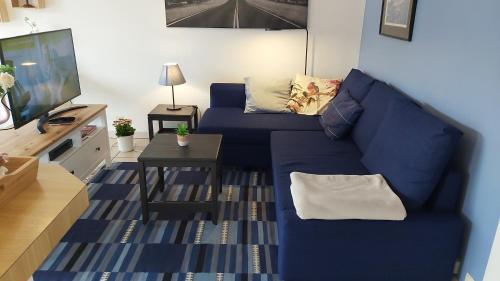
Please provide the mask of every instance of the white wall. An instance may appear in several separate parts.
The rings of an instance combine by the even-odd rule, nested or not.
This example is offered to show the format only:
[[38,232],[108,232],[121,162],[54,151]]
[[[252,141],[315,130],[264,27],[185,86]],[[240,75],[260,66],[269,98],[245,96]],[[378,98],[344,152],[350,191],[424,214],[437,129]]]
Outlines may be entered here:
[[[108,116],[110,120],[119,116],[132,117],[139,132],[146,132],[146,115],[156,104],[170,102],[170,89],[156,85],[163,62],[179,62],[188,83],[176,88],[176,101],[180,104],[197,104],[203,109],[209,105],[209,85],[213,82],[240,82],[244,76],[259,75],[282,77],[291,77],[298,72],[303,72],[305,36],[305,31],[287,31],[275,32],[258,30],[165,28],[164,0],[135,1],[111,0],[46,0],[47,8],[39,10],[10,9],[11,23],[0,24],[0,38],[27,33],[29,29],[22,20],[26,15],[38,23],[41,31],[69,27],[73,29],[83,95],[76,101],[80,103],[105,103],[109,105]],[[351,68],[357,66],[365,0],[311,0],[309,14],[310,19],[312,63],[310,72],[317,75],[337,77],[345,76]]]
[[492,247],[488,264],[486,270],[484,281],[496,281],[500,280],[500,219],[497,228],[496,236]]

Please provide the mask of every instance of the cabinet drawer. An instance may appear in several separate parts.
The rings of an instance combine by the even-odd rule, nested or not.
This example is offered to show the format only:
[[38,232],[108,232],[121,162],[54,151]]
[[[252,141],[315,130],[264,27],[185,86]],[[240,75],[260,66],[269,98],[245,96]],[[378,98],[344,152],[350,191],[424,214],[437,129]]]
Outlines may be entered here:
[[107,135],[105,130],[100,130],[96,135],[87,140],[73,155],[61,163],[62,166],[79,178],[82,179],[88,176],[97,165],[104,160],[107,154],[109,149],[107,143]]

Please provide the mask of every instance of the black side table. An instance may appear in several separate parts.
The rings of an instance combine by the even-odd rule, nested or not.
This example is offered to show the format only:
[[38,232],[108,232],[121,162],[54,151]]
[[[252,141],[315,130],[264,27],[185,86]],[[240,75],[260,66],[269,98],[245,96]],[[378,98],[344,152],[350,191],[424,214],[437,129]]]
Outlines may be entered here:
[[198,107],[194,105],[175,105],[182,109],[175,111],[171,111],[167,110],[168,105],[164,104],[160,104],[153,109],[148,115],[148,123],[149,139],[152,140],[155,134],[153,130],[153,122],[157,121],[159,125],[159,131],[156,133],[171,133],[176,130],[172,128],[163,128],[163,121],[183,121],[187,122],[188,128],[190,132],[195,131],[198,127]]
[[[150,211],[160,212],[177,216],[197,212],[210,212],[213,224],[217,224],[218,206],[218,199],[221,189],[222,183],[221,178],[220,151],[222,135],[194,134],[190,135],[190,145],[187,147],[180,147],[177,143],[177,136],[174,134],[159,134],[152,140],[138,158],[138,164],[140,187],[140,192],[143,221],[144,224],[148,223]],[[153,201],[158,191],[163,192],[165,187],[164,178],[164,167],[208,167],[211,171],[211,202],[175,201],[159,202]],[[148,190],[148,186],[146,178],[146,167],[156,167],[158,173],[159,179],[150,192]]]

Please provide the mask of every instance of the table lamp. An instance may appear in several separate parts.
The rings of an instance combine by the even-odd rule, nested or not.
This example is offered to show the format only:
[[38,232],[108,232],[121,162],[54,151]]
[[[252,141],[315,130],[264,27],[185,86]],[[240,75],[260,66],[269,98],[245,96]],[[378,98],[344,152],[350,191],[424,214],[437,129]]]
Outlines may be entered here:
[[184,84],[186,81],[182,73],[178,64],[174,63],[167,63],[163,65],[161,75],[159,80],[159,84],[165,86],[172,86],[172,98],[173,102],[172,107],[167,107],[167,110],[174,111],[180,110],[180,107],[176,107],[175,103],[175,99],[174,86]]

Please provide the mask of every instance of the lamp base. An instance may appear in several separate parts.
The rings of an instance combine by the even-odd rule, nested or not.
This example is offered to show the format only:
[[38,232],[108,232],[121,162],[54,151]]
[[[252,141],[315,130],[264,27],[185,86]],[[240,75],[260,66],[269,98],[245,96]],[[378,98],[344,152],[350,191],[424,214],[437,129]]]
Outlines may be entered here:
[[178,111],[182,109],[181,107],[174,107],[168,106],[166,109],[169,111]]

